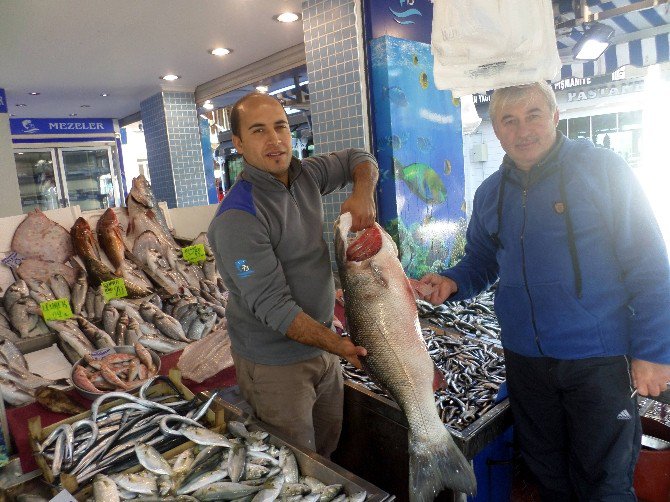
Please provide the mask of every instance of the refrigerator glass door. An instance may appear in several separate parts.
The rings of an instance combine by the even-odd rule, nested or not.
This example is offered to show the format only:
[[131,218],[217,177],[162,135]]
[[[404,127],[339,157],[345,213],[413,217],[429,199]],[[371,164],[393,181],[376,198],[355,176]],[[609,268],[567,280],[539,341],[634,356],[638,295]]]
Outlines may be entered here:
[[58,170],[54,169],[55,157],[53,148],[44,150],[18,150],[14,152],[21,200],[23,212],[27,213],[37,208],[44,210],[56,209],[60,207],[65,207],[64,201],[61,196]]
[[93,148],[59,149],[60,164],[64,175],[65,183],[65,195],[71,205],[79,205],[82,211],[86,211],[116,206],[120,203],[116,182],[111,171],[112,160],[110,147],[99,147]]

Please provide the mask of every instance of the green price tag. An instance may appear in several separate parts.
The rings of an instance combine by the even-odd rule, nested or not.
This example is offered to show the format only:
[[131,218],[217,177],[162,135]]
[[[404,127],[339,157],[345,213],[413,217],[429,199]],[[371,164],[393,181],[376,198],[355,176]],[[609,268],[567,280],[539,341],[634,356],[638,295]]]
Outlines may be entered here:
[[65,298],[58,299],[40,303],[40,307],[44,318],[46,321],[61,320],[66,320],[72,318],[73,316],[69,301]]
[[183,259],[188,262],[193,263],[198,263],[206,260],[206,256],[204,244],[198,244],[196,245],[182,248]]
[[103,289],[103,294],[106,301],[117,298],[122,298],[128,296],[125,284],[123,278],[118,278],[112,280],[101,282],[101,285]]

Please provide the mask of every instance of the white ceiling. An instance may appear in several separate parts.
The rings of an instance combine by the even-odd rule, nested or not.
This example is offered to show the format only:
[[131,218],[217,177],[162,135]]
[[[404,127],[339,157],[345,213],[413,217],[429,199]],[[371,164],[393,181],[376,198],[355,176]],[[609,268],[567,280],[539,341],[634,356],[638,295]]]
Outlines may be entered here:
[[[124,118],[139,111],[141,101],[159,92],[163,83],[158,77],[170,73],[181,75],[180,80],[162,87],[192,91],[199,85],[232,72],[261,59],[303,42],[302,21],[288,24],[276,22],[272,17],[284,11],[301,12],[302,0],[0,0],[0,88],[5,88],[10,113],[28,118],[66,117],[72,113],[85,118]],[[232,53],[222,58],[210,55],[208,51],[219,46],[231,49]],[[99,96],[103,91],[111,94],[106,98]],[[39,96],[28,95],[32,91],[41,92]],[[21,102],[27,107],[15,107]]]

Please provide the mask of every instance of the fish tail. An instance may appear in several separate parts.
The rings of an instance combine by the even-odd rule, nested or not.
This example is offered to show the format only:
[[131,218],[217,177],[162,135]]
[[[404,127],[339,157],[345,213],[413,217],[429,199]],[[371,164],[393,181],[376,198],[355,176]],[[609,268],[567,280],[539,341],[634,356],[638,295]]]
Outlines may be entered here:
[[410,433],[409,440],[409,493],[411,502],[431,502],[442,491],[447,488],[473,496],[476,494],[476,481],[473,469],[469,462],[455,444],[448,431],[444,428],[444,435],[426,440]]

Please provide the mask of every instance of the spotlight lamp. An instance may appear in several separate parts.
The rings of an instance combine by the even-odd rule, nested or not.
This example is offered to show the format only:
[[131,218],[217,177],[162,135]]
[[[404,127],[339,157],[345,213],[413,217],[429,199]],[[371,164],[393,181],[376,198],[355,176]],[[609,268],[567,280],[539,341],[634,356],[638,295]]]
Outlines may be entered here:
[[601,23],[595,22],[585,27],[583,36],[573,48],[573,55],[576,60],[595,60],[599,58],[610,45],[612,36],[614,35],[614,28]]

